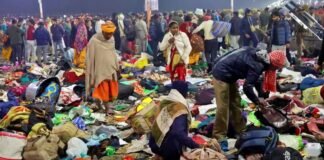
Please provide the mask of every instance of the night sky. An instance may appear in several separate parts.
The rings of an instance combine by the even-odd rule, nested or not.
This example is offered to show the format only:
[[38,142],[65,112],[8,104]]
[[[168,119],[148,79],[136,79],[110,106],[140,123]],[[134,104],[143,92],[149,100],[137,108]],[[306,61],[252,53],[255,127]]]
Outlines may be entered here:
[[[88,13],[105,14],[110,14],[113,12],[138,12],[144,10],[144,0],[43,0],[44,14],[48,16],[68,14]],[[202,8],[215,9],[230,8],[230,0],[159,0],[160,10],[163,11],[168,11],[181,9],[186,10],[193,10],[196,8]],[[0,0],[0,15],[2,16],[10,14],[19,15],[36,15],[39,13],[38,4],[38,0]],[[263,7],[276,0],[235,0],[236,8],[257,7]]]

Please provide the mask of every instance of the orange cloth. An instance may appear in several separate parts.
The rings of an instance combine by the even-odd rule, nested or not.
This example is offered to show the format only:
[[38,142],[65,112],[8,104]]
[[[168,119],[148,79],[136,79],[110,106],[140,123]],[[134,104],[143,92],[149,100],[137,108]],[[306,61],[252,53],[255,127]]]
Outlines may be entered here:
[[108,80],[103,80],[94,90],[92,96],[93,98],[98,99],[104,102],[109,102],[114,100],[117,99],[118,93],[118,81]]

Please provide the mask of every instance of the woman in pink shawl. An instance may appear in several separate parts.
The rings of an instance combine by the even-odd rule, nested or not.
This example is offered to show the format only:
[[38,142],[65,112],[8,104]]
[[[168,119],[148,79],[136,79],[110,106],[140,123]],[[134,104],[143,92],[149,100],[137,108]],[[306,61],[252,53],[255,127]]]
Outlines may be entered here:
[[84,19],[81,18],[77,28],[77,31],[74,43],[75,53],[74,57],[74,61],[73,62],[75,66],[81,68],[85,68],[85,62],[86,52],[86,48],[88,41],[87,36],[88,38],[87,31],[85,24]]

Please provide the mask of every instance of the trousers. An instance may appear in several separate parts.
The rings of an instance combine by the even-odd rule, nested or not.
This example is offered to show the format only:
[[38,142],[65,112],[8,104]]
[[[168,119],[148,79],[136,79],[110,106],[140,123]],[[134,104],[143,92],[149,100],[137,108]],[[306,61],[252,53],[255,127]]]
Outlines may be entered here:
[[213,137],[218,139],[218,141],[220,141],[226,138],[229,124],[229,117],[231,117],[231,122],[234,129],[237,133],[240,133],[244,131],[246,125],[246,121],[242,115],[241,103],[241,99],[238,88],[236,83],[234,83],[230,84],[219,80],[213,79],[214,88],[215,92],[217,108],[216,116],[216,120],[214,124],[213,135]]

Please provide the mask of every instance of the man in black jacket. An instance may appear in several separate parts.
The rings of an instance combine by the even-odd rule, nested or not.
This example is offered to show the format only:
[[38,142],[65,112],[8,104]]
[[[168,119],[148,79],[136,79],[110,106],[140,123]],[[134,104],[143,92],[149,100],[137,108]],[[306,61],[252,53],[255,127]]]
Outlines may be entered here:
[[233,18],[230,21],[232,28],[231,26],[230,35],[231,44],[230,44],[232,48],[237,49],[241,46],[239,46],[240,32],[241,18],[239,16],[238,12],[236,11],[235,10]]
[[245,128],[246,124],[244,118],[243,118],[240,104],[241,100],[236,82],[240,79],[245,79],[245,83],[243,87],[244,92],[251,101],[256,105],[262,108],[266,106],[265,101],[258,98],[254,92],[253,88],[255,87],[260,76],[265,70],[265,75],[263,83],[263,91],[276,91],[276,70],[282,68],[286,61],[286,54],[282,51],[274,51],[268,54],[265,50],[258,51],[257,49],[246,47],[240,49],[232,51],[219,58],[214,65],[212,73],[214,78],[213,82],[214,84],[217,106],[216,121],[214,127],[213,136],[218,139],[224,151],[227,151],[227,144],[226,137],[228,128],[229,118],[231,116],[231,121],[234,128],[237,133],[241,133]]

